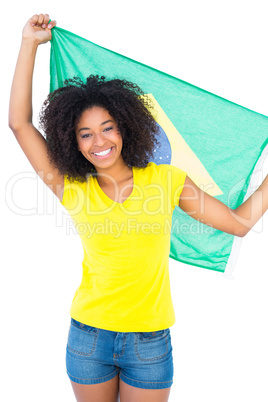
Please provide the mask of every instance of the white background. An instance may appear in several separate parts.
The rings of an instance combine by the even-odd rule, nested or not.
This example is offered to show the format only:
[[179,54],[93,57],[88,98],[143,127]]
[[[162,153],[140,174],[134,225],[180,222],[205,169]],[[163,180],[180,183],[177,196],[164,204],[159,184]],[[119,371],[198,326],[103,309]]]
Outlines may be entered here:
[[[10,87],[21,38],[21,31],[28,18],[35,13],[46,12],[62,27],[105,47],[176,76],[188,82],[263,114],[268,115],[267,44],[267,17],[265,1],[228,0],[222,1],[110,1],[53,1],[39,2],[28,0],[21,2],[6,2],[1,21],[1,124],[2,138],[1,155],[2,195],[4,185],[10,190],[10,182],[21,175],[28,178],[20,181],[13,187],[12,200],[7,194],[8,202],[1,197],[2,206],[1,321],[1,378],[0,399],[6,402],[25,400],[29,402],[62,401],[67,402],[75,400],[65,369],[65,350],[69,324],[69,308],[75,291],[81,280],[82,247],[78,235],[68,233],[68,219],[58,201],[36,176],[8,127],[8,102]],[[222,274],[170,261],[172,291],[177,320],[171,331],[174,353],[175,377],[170,398],[170,402],[221,402],[254,401],[263,402],[268,400],[267,378],[268,374],[267,279],[267,254],[268,218],[267,214],[243,240],[233,280],[224,279]],[[38,53],[34,81],[34,121],[36,125],[39,109],[49,90],[49,54],[50,44],[40,46]],[[15,204],[30,214],[14,211]],[[267,164],[262,176],[268,172]]]

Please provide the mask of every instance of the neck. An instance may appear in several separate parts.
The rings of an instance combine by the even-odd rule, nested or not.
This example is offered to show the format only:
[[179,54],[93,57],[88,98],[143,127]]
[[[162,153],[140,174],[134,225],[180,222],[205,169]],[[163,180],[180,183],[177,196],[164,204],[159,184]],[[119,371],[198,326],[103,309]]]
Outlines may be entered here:
[[128,166],[124,163],[120,164],[118,164],[107,169],[96,168],[97,172],[97,178],[99,185],[103,186],[107,186],[112,184],[115,182],[114,181],[118,184],[128,179],[132,176],[132,168]]

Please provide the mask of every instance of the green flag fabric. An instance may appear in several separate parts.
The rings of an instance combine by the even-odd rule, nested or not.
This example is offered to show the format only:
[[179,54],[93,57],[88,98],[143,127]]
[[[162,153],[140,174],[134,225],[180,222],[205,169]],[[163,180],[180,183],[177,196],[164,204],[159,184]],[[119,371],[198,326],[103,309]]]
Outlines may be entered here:
[[[83,80],[91,74],[104,76],[108,79],[119,78],[137,83],[154,103],[154,116],[158,124],[160,146],[154,150],[155,157],[150,160],[158,164],[171,164],[184,170],[188,175],[202,190],[215,197],[232,208],[239,206],[256,188],[257,179],[268,150],[268,117],[257,113],[206,91],[165,73],[104,48],[61,28],[55,27],[52,31],[50,69],[50,92],[64,85],[64,79],[79,77]],[[194,219],[176,206],[172,219],[170,257],[181,262],[230,274],[234,268],[240,245],[241,239],[214,229]]]

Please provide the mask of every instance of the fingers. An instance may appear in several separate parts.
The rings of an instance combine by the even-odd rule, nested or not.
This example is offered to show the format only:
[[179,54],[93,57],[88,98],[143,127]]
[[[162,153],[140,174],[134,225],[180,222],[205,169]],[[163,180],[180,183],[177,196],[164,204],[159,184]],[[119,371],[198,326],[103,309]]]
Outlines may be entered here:
[[47,29],[52,29],[55,25],[56,27],[56,21],[54,20],[49,22],[50,18],[48,14],[36,14],[30,18],[29,22],[30,22],[32,26],[42,27],[44,29],[49,28]]
[[37,25],[41,26],[43,24],[44,20],[44,14],[39,14],[38,18]]
[[46,14],[45,13],[43,22],[42,27],[45,28],[46,28],[49,22],[49,18],[50,19],[48,14]]
[[38,19],[39,16],[37,15],[35,15],[31,17],[29,21],[30,22],[32,26],[37,25]]
[[50,22],[48,26],[49,29],[52,29],[55,25],[56,27],[57,22],[54,20],[50,21]]

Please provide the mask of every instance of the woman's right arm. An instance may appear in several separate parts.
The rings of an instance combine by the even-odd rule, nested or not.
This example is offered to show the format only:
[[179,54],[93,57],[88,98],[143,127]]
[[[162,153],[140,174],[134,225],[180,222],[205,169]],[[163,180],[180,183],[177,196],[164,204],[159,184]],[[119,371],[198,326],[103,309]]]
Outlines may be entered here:
[[28,21],[23,30],[21,46],[15,71],[12,86],[10,98],[9,117],[9,125],[22,149],[36,172],[61,201],[64,184],[64,177],[59,172],[57,168],[50,163],[47,152],[47,145],[46,141],[40,132],[32,125],[32,82],[35,59],[38,46],[51,40],[51,30],[56,24],[55,20],[49,23],[49,15],[45,14],[35,15]]

